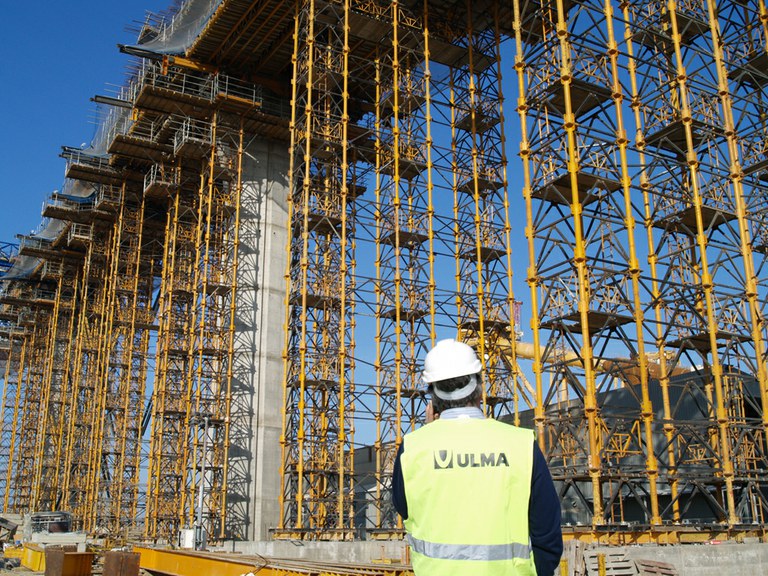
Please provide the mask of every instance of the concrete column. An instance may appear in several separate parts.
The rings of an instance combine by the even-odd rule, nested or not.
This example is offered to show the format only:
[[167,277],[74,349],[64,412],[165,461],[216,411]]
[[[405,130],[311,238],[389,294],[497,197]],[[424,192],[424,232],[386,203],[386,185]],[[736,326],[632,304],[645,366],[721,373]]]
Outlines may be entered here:
[[227,514],[227,537],[237,540],[267,540],[270,529],[276,527],[279,518],[278,497],[280,490],[280,438],[282,423],[283,379],[284,310],[289,162],[289,153],[287,144],[254,139],[246,144],[243,162],[243,187],[241,195],[240,234],[236,327],[229,467]]

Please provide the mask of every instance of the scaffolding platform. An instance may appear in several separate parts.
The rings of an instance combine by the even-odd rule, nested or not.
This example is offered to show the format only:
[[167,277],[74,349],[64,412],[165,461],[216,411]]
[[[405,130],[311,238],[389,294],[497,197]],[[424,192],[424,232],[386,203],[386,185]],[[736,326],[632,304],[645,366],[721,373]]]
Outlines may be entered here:
[[82,203],[70,201],[54,196],[50,201],[45,203],[42,213],[43,217],[83,224],[90,223],[96,220],[113,221],[115,216],[113,213],[104,211],[97,209],[94,202]]
[[[600,199],[600,191],[615,192],[621,189],[622,185],[619,181],[603,176],[583,171],[576,173],[578,202],[584,207]],[[531,198],[553,203],[571,206],[572,200],[571,175],[565,173],[545,185],[531,191]]]
[[[407,116],[412,114],[421,109],[426,99],[424,94],[416,91],[402,89],[398,91],[397,105],[399,117]],[[391,91],[384,95],[380,102],[381,118],[386,118],[394,116],[395,96],[395,92]]]
[[[663,229],[694,236],[698,233],[697,224],[696,209],[693,205],[678,212],[666,215],[664,218],[657,219],[652,222],[655,228]],[[702,224],[705,231],[711,228],[716,228],[723,224],[737,219],[737,215],[721,209],[703,205],[701,209]]]
[[426,242],[429,238],[425,231],[413,229],[411,230],[401,228],[400,230],[394,231],[394,230],[382,236],[380,240],[381,243],[393,246],[398,245],[402,247],[414,248]]
[[[674,46],[671,24],[669,14],[659,15],[657,20],[648,24],[633,35],[633,40],[651,49],[655,48],[666,54],[673,52]],[[688,45],[696,38],[709,32],[709,24],[705,21],[677,10],[676,17],[681,45]]]
[[123,175],[110,164],[108,158],[97,157],[82,155],[75,155],[68,159],[65,175],[69,179],[100,184],[121,185],[124,179]]
[[[587,324],[586,328],[591,335],[607,329],[611,329],[634,322],[634,317],[592,310],[587,311]],[[582,326],[581,315],[577,312],[568,314],[547,320],[541,323],[541,328],[552,330],[564,330],[567,332],[578,333],[582,332]]]
[[[671,348],[686,348],[693,349],[706,354],[712,350],[709,332],[700,332],[683,337],[667,341],[665,345]],[[718,348],[730,345],[733,341],[740,342],[746,342],[751,340],[751,335],[739,334],[721,330],[718,330],[715,335]]]
[[[417,320],[426,316],[429,314],[429,310],[414,308],[409,308],[406,306],[401,306],[399,309],[399,316],[401,321],[412,321]],[[387,308],[381,311],[379,317],[394,320],[397,318],[398,308],[393,307]]]
[[173,150],[171,146],[154,140],[131,134],[116,134],[109,146],[107,151],[111,154],[132,158],[139,161],[151,163],[157,162],[171,157]]
[[748,176],[751,175],[755,175],[757,179],[768,183],[768,157],[766,157],[761,160],[755,162],[744,167],[743,170],[744,174]]
[[[306,304],[306,308],[319,309],[335,309],[339,308],[340,302],[340,297],[336,295],[327,295],[308,293],[305,296]],[[301,306],[302,304],[302,296],[299,294],[294,294],[290,300],[291,304]]]
[[[520,28],[523,41],[530,44],[535,44],[540,43],[545,34],[545,21],[546,23],[546,31],[554,36],[556,32],[556,24],[558,17],[558,8],[556,0],[524,0],[520,5],[520,19],[521,23]],[[576,1],[573,0],[562,0],[565,18],[567,18]]]
[[477,182],[477,190],[480,197],[484,197],[495,192],[504,186],[503,180],[494,174],[486,173],[478,173],[476,178],[471,174],[466,174],[459,182],[457,186],[458,191],[471,195],[475,195],[475,182]]
[[[591,111],[607,102],[612,102],[612,94],[611,90],[594,82],[577,77],[573,77],[570,82],[570,96],[571,108],[575,116],[578,117]],[[546,105],[564,113],[566,104],[565,93],[565,85],[558,82],[549,85],[545,92],[548,96]]]
[[166,114],[177,114],[206,121],[210,116],[211,94],[200,94],[201,90],[197,90],[198,94],[194,93],[195,89],[193,84],[186,85],[183,81],[178,81],[178,89],[173,82],[169,81],[163,86],[157,86],[146,83],[141,86],[134,102],[134,107]]
[[[687,151],[687,141],[685,125],[683,119],[675,119],[659,129],[646,135],[644,142],[646,145],[666,150],[678,154],[685,154]],[[722,136],[723,132],[721,128],[710,126],[701,121],[696,119],[691,119],[691,125],[692,143],[694,148],[698,148],[707,137],[708,134]]]
[[[506,250],[501,246],[493,246],[481,245],[479,251],[479,258],[481,262],[488,262],[502,258],[506,255]],[[459,251],[458,256],[459,258],[470,261],[478,261],[478,249],[474,246],[469,246],[468,248]]]
[[500,124],[500,116],[492,106],[487,106],[482,103],[473,109],[466,110],[458,117],[455,123],[456,128],[471,133],[473,129],[473,110],[474,112],[474,133],[481,134]]
[[746,83],[751,85],[756,88],[760,88],[768,84],[768,53],[761,49],[744,62],[728,72],[728,78],[739,83]]

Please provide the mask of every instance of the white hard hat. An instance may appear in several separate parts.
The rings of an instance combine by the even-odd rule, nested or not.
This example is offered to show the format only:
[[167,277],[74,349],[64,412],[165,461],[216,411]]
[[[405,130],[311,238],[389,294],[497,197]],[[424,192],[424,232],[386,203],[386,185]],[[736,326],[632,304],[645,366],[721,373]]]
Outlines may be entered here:
[[479,373],[482,369],[482,365],[474,350],[466,344],[452,339],[446,339],[438,342],[427,355],[424,362],[424,368],[421,379],[427,384],[432,384],[440,381]]

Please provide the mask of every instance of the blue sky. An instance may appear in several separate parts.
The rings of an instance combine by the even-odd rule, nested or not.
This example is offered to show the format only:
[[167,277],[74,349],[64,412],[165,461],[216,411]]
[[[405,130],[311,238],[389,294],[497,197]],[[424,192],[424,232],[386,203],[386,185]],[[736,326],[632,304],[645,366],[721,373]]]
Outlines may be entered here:
[[[116,87],[124,84],[129,57],[119,52],[117,44],[135,42],[137,30],[149,12],[158,13],[168,10],[175,0],[72,0],[46,3],[43,11],[38,3],[8,2],[0,23],[0,72],[4,81],[0,96],[4,134],[0,156],[0,172],[4,186],[0,190],[0,242],[17,242],[16,234],[28,234],[40,225],[43,201],[64,184],[65,161],[59,157],[62,145],[77,147],[84,143],[89,143],[95,134],[97,105],[89,100],[96,95],[114,95]],[[510,186],[510,195],[513,200],[513,242],[516,298],[528,301],[525,277],[526,255],[519,188],[518,182]],[[511,181],[519,180],[518,131],[514,107],[514,74],[511,68],[505,71],[508,87],[506,112],[510,128],[508,149]],[[528,333],[528,316],[524,311],[522,328]]]
[[78,146],[94,137],[97,106],[89,100],[96,95],[114,95],[114,86],[123,84],[129,57],[118,52],[117,43],[132,43],[137,35],[128,29],[138,29],[148,12],[158,13],[168,9],[173,0],[69,0],[65,2],[34,3],[13,1],[4,3],[0,29],[0,70],[3,88],[0,92],[3,133],[0,164],[3,186],[0,192],[0,242],[16,242],[15,235],[28,233],[39,225],[43,201],[64,183],[65,161],[59,157],[62,145]]

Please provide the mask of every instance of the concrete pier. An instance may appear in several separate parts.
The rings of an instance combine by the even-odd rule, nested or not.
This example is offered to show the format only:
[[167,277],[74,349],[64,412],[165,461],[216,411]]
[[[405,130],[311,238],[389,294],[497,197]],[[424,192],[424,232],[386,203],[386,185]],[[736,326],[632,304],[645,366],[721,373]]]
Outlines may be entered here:
[[285,144],[254,140],[245,146],[241,199],[235,355],[232,389],[232,409],[229,460],[230,470],[227,509],[227,536],[235,539],[260,540],[269,538],[269,530],[275,527],[279,519],[278,498],[280,490],[280,436],[282,424],[282,382],[284,337],[281,330],[275,329],[284,325],[284,314],[289,154]]

